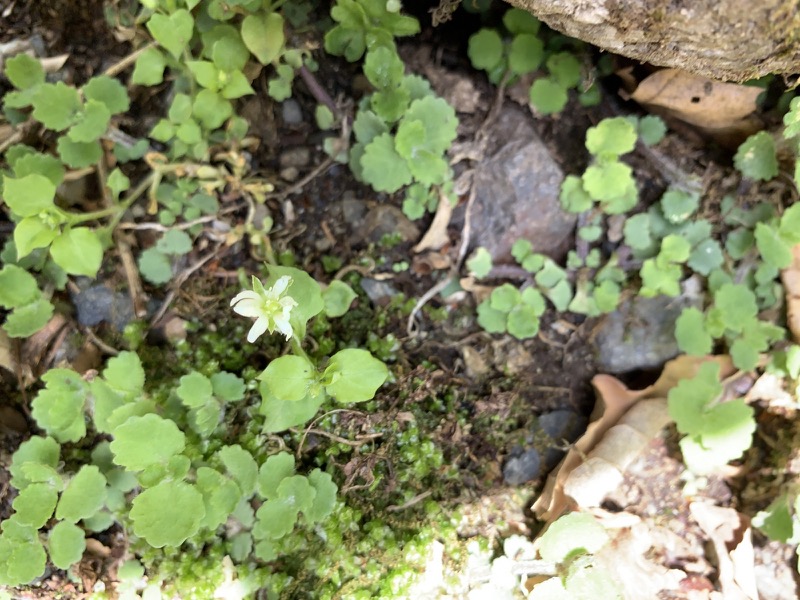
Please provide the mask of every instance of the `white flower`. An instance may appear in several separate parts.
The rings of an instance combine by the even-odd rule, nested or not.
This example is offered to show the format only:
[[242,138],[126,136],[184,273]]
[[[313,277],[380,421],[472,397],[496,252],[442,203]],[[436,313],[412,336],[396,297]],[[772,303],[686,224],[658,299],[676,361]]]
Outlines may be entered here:
[[257,318],[247,336],[247,341],[251,343],[267,331],[273,333],[276,329],[285,336],[287,340],[294,334],[290,322],[291,310],[298,304],[293,298],[285,294],[292,281],[291,276],[281,276],[270,289],[265,289],[261,281],[253,277],[253,291],[247,290],[236,295],[231,302],[234,312],[246,317]]

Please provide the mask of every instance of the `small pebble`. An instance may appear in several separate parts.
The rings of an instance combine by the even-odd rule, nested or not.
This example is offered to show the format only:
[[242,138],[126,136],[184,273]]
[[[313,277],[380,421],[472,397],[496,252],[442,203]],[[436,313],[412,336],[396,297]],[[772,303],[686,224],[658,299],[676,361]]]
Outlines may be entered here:
[[296,100],[290,98],[283,102],[281,106],[283,122],[289,125],[297,125],[303,122],[302,110],[299,104]]

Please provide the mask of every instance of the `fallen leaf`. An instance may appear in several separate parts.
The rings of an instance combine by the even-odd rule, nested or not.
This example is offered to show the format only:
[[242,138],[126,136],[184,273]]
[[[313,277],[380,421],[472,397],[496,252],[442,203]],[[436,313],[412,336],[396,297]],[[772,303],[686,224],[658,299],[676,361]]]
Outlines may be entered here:
[[753,115],[757,108],[756,100],[763,90],[757,87],[716,81],[677,69],[664,69],[655,72],[641,82],[630,97],[654,113],[678,119],[695,126],[702,132],[728,147],[736,147],[748,136],[763,128],[761,121]]
[[[658,380],[651,386],[639,391],[632,391],[614,377],[607,375],[598,375],[591,381],[598,397],[585,434],[573,445],[557,468],[549,475],[543,491],[531,508],[542,521],[551,522],[577,500],[569,497],[565,491],[565,486],[575,470],[584,463],[594,458],[588,467],[579,471],[572,491],[591,505],[599,504],[603,498],[597,499],[596,495],[613,488],[604,478],[617,483],[621,481],[622,475],[618,465],[628,466],[646,444],[670,419],[664,420],[664,407],[656,403],[649,403],[642,411],[631,414],[629,422],[620,421],[633,405],[644,399],[660,399],[663,403],[670,389],[681,380],[694,376],[700,365],[710,359],[720,362],[722,378],[729,376],[734,371],[729,357],[698,357],[680,356],[666,364]],[[632,437],[634,433],[640,434],[629,439],[638,439],[635,454],[628,453],[625,448],[626,435]],[[624,427],[610,436],[607,446],[600,446],[601,440],[618,424]]]
[[434,218],[428,230],[418,244],[412,248],[416,254],[429,249],[437,250],[450,241],[447,230],[454,207],[452,202],[445,196],[440,194],[440,198]]
[[17,372],[17,363],[12,350],[12,342],[6,333],[4,329],[0,329],[0,367],[2,367],[13,374]]
[[792,248],[792,262],[788,268],[781,270],[781,279],[786,292],[787,318],[787,325],[795,341],[800,343],[800,243]]
[[754,566],[754,554],[751,530],[748,518],[731,508],[717,506],[704,502],[692,502],[690,506],[690,512],[698,524],[712,542],[717,556],[719,583],[725,600],[758,600],[758,594]]
[[663,596],[662,592],[680,589],[681,581],[687,576],[683,571],[669,568],[655,561],[660,552],[650,552],[650,548],[679,547],[684,543],[677,534],[664,528],[651,528],[646,522],[640,522],[615,534],[611,542],[599,550],[593,557],[593,565],[612,576],[617,583],[624,600],[640,600],[644,598],[657,598]]
[[664,69],[654,73],[643,80],[632,94],[632,98],[645,106],[666,109],[678,118],[691,124],[714,129],[731,126],[756,111],[756,99],[762,92],[762,88],[716,81],[677,69]]

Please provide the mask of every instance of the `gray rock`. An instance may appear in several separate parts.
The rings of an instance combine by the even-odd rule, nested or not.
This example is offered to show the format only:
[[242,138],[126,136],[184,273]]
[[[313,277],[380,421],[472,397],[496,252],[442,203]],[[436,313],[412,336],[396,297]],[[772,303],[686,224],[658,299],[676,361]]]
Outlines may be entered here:
[[519,485],[532,480],[538,477],[540,473],[541,461],[539,453],[534,449],[528,449],[520,455],[509,459],[503,467],[503,474],[504,482],[508,485]]
[[513,243],[519,239],[528,239],[533,245],[534,250],[558,258],[564,255],[571,245],[571,237],[576,221],[576,215],[565,212],[561,207],[559,199],[561,181],[564,177],[563,171],[529,124],[529,118],[516,109],[511,109],[494,125],[492,132],[493,139],[507,142],[477,168],[474,181],[476,195],[472,222],[480,224],[473,235],[473,246],[485,246],[495,262],[508,262],[512,260],[510,252]]
[[301,168],[306,166],[310,163],[311,157],[310,148],[303,146],[298,147],[290,148],[282,152],[279,157],[279,163],[282,168],[286,168],[290,167]]
[[692,300],[659,296],[652,298],[637,297],[627,300],[614,312],[607,315],[595,330],[592,341],[597,357],[598,370],[610,373],[623,373],[641,369],[658,368],[680,352],[674,335],[675,323],[684,308],[696,304]]
[[542,431],[546,434],[553,440],[557,442],[563,440],[570,442],[574,441],[585,429],[587,422],[586,418],[569,410],[557,410],[541,415],[538,419],[538,424]]
[[588,421],[586,417],[568,410],[557,410],[540,416],[537,422],[541,431],[547,435],[550,441],[543,454],[544,471],[548,472],[556,466],[565,453],[564,442],[571,443],[580,437],[585,431]]
[[354,225],[353,240],[357,242],[366,240],[372,242],[379,242],[385,234],[400,234],[402,241],[413,241],[418,239],[420,235],[419,228],[404,215],[401,209],[387,204],[376,204],[367,212],[362,221]]
[[281,108],[283,121],[288,125],[297,125],[303,122],[302,110],[298,102],[291,98],[282,103]]
[[76,309],[78,322],[84,326],[95,326],[103,322],[108,323],[120,331],[134,318],[133,306],[128,295],[120,292],[115,292],[103,285],[95,285],[73,295],[73,303]]
[[381,306],[387,304],[392,297],[399,293],[389,282],[368,278],[361,278],[360,285],[373,304]]

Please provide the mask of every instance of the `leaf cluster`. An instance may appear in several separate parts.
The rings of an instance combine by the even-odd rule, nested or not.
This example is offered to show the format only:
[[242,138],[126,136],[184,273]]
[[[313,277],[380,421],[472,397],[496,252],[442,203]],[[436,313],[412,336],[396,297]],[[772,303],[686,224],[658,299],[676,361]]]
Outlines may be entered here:
[[57,140],[58,155],[63,163],[73,168],[81,168],[94,164],[101,158],[102,152],[99,140],[106,132],[113,116],[127,111],[129,107],[128,95],[124,86],[116,80],[107,76],[92,77],[80,90],[61,82],[46,83],[44,69],[39,61],[23,53],[8,60],[5,73],[15,89],[3,97],[5,110],[20,111],[30,109],[32,117],[48,129],[62,134]]
[[722,401],[721,397],[723,389],[719,379],[719,363],[712,361],[702,364],[693,378],[683,380],[668,393],[669,412],[676,424],[678,431],[685,436],[680,442],[685,463],[696,474],[707,474],[742,456],[752,443],[752,435],[756,428],[753,409],[741,398]]
[[569,90],[577,88],[581,91],[580,102],[587,106],[600,102],[599,89],[595,84],[586,89],[580,89],[584,79],[582,60],[573,52],[563,49],[570,40],[557,34],[559,43],[548,39],[554,34],[542,26],[539,20],[525,10],[512,8],[503,15],[504,32],[493,28],[482,28],[469,38],[468,54],[474,67],[486,71],[491,82],[497,84],[505,77],[514,78],[536,72],[544,65],[547,74],[535,80],[530,89],[530,101],[540,114],[546,115],[560,112],[567,103]]
[[328,53],[338,56],[343,56],[350,62],[358,61],[369,49],[381,46],[394,48],[394,37],[404,37],[419,33],[420,29],[419,21],[413,17],[399,14],[388,9],[387,2],[380,0],[337,0],[331,11],[331,17],[337,24],[327,32],[324,39],[325,49]]

